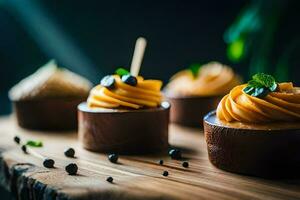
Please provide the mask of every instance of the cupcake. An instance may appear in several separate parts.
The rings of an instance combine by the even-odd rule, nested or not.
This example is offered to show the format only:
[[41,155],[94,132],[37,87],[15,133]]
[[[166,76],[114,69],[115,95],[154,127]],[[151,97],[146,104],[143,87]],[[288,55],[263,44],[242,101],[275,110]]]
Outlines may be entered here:
[[163,82],[156,80],[146,80],[141,76],[136,77],[130,74],[125,69],[119,69],[116,74],[106,76],[101,80],[100,84],[96,86],[91,90],[87,101],[78,106],[79,118],[79,138],[84,148],[92,151],[103,152],[111,152],[123,154],[139,154],[144,153],[159,152],[167,149],[168,145],[169,104],[166,102],[162,102],[162,95],[160,91]]
[[92,84],[84,78],[66,69],[58,68],[55,61],[51,61],[39,69],[33,74],[21,81],[9,91],[9,97],[12,102],[15,114],[19,125],[24,128],[42,130],[67,130],[76,129],[77,125],[77,105],[82,102],[85,101],[89,93]]
[[282,83],[277,83],[272,76],[264,74],[256,74],[248,84],[236,86],[221,100],[216,111],[208,114],[204,119],[204,129],[207,145],[209,158],[212,164],[219,168],[232,172],[265,177],[283,177],[299,175],[300,157],[300,88],[294,86],[292,82]]
[[174,75],[164,90],[166,98],[171,104],[171,122],[187,126],[202,126],[202,120],[204,115],[216,108],[221,98],[235,86],[241,83],[240,77],[234,73],[230,67],[221,64],[217,62],[211,62],[201,66],[199,65],[179,72]]

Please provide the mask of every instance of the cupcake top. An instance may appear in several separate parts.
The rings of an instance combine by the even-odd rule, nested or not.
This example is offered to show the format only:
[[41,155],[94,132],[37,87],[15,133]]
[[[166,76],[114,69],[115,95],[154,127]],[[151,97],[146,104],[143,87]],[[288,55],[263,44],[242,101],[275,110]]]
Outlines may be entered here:
[[93,108],[126,108],[132,109],[151,108],[160,106],[162,99],[162,95],[160,91],[162,86],[162,81],[158,80],[146,80],[141,76],[135,77],[129,74],[129,72],[124,69],[118,69],[114,75],[110,75],[103,77],[99,85],[95,86],[91,91],[87,101],[88,107]]
[[87,96],[92,84],[86,79],[66,69],[58,68],[56,62],[52,60],[39,69],[33,74],[22,80],[9,91],[9,97],[12,101],[29,100],[49,98],[80,97],[85,97]]
[[246,84],[234,87],[220,102],[217,109],[217,118],[229,122],[235,121],[249,123],[259,123],[279,121],[300,121],[300,87],[294,87],[292,82],[281,83],[277,83],[272,76],[261,73],[253,76],[253,79]]
[[227,93],[235,86],[241,83],[241,80],[239,76],[235,74],[233,70],[229,67],[220,63],[216,62],[211,62],[201,66],[197,66],[190,69],[183,70],[175,74],[171,79],[165,90],[168,96],[216,96],[223,95]]

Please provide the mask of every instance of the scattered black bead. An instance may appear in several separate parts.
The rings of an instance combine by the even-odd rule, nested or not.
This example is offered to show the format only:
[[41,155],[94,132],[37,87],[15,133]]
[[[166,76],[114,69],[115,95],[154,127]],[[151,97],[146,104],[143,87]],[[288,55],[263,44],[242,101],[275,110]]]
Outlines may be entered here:
[[16,136],[14,137],[14,141],[18,144],[20,144],[20,137]]
[[26,145],[22,145],[21,148],[24,153],[27,153],[27,149]]
[[49,168],[53,168],[55,163],[53,159],[46,158],[45,160],[44,158],[43,165],[44,167]]
[[109,154],[108,157],[109,161],[113,163],[117,163],[119,157],[118,154],[116,154],[112,153],[114,154]]
[[185,160],[182,164],[183,167],[188,168],[189,167],[189,163],[186,161]]
[[137,81],[136,77],[133,76],[129,74],[127,75],[123,75],[122,77],[122,81],[127,84],[132,86],[136,86],[137,85]]
[[70,175],[76,175],[78,170],[78,166],[74,163],[72,163],[68,164],[65,168],[65,171]]
[[163,160],[159,160],[159,164],[162,165],[163,165],[164,161]]
[[112,183],[113,182],[113,178],[111,176],[107,178],[106,181]]
[[181,151],[177,149],[171,149],[169,152],[169,156],[173,159],[181,159],[182,157]]
[[75,150],[73,148],[69,148],[64,151],[64,155],[67,157],[72,157],[73,158],[75,154]]
[[168,176],[169,175],[168,171],[164,171],[162,175],[164,176]]
[[104,77],[101,79],[101,80],[100,84],[105,87],[109,89],[113,89],[115,85],[115,79],[112,75],[108,75]]

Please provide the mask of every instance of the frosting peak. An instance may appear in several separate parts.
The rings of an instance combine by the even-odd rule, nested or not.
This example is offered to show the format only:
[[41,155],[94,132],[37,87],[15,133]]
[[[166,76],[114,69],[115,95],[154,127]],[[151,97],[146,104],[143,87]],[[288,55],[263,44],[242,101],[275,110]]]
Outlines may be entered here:
[[9,92],[9,96],[11,100],[28,100],[46,98],[69,97],[83,97],[87,96],[92,84],[86,79],[66,69],[62,68],[58,68],[56,63],[53,59],[46,64],[31,75],[21,81],[12,88]]
[[122,107],[126,108],[139,109],[145,107],[157,107],[161,104],[162,96],[160,91],[162,84],[162,82],[158,80],[145,80],[140,76],[136,78],[137,84],[133,86],[122,81],[121,77],[118,75],[111,75],[114,79],[114,86],[112,89],[105,87],[100,84],[94,87],[91,91],[87,101],[89,108],[117,108]]
[[180,71],[172,77],[170,83],[167,85],[166,90],[167,94],[176,96],[180,95],[185,96],[210,96],[223,95],[230,91],[233,87],[241,83],[240,77],[234,73],[234,71],[229,67],[220,63],[216,62],[211,62],[202,66],[201,66],[197,74],[193,74],[193,73],[190,69]]
[[230,93],[223,97],[217,108],[217,116],[220,120],[224,120],[228,122],[235,121],[250,123],[259,123],[277,121],[296,121],[300,120],[300,87],[294,87],[292,83],[279,83],[278,86],[278,90],[274,92],[270,92],[269,94],[262,98],[255,97],[247,94],[243,91],[247,84],[243,85],[237,86],[230,91]]

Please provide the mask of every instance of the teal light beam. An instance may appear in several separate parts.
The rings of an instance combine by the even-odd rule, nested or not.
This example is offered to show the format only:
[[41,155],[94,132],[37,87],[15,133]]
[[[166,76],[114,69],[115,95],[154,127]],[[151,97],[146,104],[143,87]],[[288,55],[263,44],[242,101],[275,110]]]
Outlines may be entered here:
[[0,0],[0,5],[5,6],[13,15],[22,24],[24,28],[29,34],[36,42],[41,49],[49,58],[53,58],[59,60],[61,64],[90,78],[93,80],[98,80],[96,79],[104,73],[99,74],[98,70],[96,70],[95,66],[92,62],[82,51],[71,39],[63,30],[59,25],[54,22],[53,18],[37,1],[33,0]]

